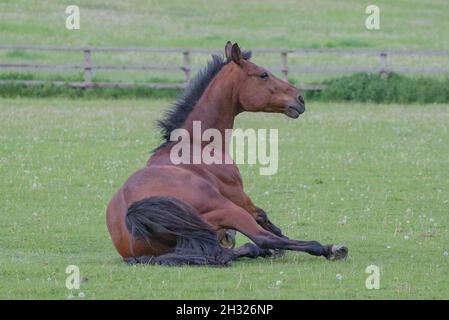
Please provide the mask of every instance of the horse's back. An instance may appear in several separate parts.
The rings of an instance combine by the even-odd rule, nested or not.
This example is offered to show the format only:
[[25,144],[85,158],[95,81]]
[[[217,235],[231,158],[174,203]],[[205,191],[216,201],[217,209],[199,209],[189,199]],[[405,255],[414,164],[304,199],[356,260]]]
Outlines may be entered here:
[[[173,197],[185,202],[197,210],[198,213],[207,212],[220,205],[223,199],[217,186],[212,179],[209,179],[193,171],[183,167],[171,165],[155,165],[153,166],[148,166],[131,175],[124,185],[123,190],[125,200],[128,206],[135,202],[147,197],[160,196]],[[208,201],[203,200],[208,199]]]

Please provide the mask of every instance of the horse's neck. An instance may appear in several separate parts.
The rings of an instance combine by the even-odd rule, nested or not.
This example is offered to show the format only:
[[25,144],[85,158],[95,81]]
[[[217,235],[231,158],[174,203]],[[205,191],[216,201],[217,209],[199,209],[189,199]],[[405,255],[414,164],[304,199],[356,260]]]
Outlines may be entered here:
[[[187,131],[190,143],[194,146],[190,149],[194,158],[195,154],[194,148],[199,145],[202,150],[207,145],[213,144],[214,152],[219,150],[221,145],[222,161],[231,161],[229,151],[230,140],[234,123],[234,119],[238,112],[239,108],[237,94],[233,88],[237,88],[234,82],[235,80],[231,73],[231,69],[225,66],[214,78],[209,84],[207,88],[183,124],[180,129]],[[152,163],[166,163],[167,159],[165,156],[167,152],[171,153],[171,148],[163,148],[161,152],[164,156],[160,158],[152,156],[148,162],[148,166]],[[209,129],[215,129],[214,137],[207,141],[203,141],[204,132]],[[219,131],[220,145],[216,140],[215,130]],[[237,174],[233,173],[233,177],[238,176],[238,170],[236,166]],[[198,124],[202,127],[198,131]]]
[[227,133],[226,130],[232,130],[234,125],[234,119],[237,113],[238,107],[236,96],[233,87],[232,77],[228,77],[225,70],[221,70],[225,73],[224,75],[220,73],[213,79],[182,127],[187,130],[191,135],[193,132],[193,122],[198,120],[201,125],[201,134],[208,129],[215,129],[220,131],[222,138],[225,139]]

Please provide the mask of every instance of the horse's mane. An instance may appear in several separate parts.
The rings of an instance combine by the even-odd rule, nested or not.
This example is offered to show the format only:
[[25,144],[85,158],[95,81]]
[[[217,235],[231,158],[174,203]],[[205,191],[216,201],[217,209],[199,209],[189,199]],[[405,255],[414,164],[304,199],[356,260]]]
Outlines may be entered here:
[[[176,129],[180,128],[195,107],[197,102],[201,97],[211,81],[215,76],[229,61],[222,56],[214,54],[211,60],[207,62],[207,66],[200,70],[198,73],[189,83],[172,106],[167,110],[163,118],[157,122],[157,125],[160,130],[163,140],[162,144],[153,151],[155,151],[167,145],[170,141],[171,132]],[[251,59],[251,51],[242,51],[242,57],[246,60]]]

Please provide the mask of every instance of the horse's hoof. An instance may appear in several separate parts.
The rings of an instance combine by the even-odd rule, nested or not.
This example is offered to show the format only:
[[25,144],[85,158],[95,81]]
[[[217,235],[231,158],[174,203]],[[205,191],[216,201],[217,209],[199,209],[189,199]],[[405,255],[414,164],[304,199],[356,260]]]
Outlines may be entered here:
[[267,258],[271,258],[273,257],[273,253],[272,250],[268,249],[266,249],[258,248],[259,251],[258,256],[260,257]]
[[276,249],[272,250],[272,253],[271,258],[276,259],[277,259],[281,258],[285,256],[285,251],[280,249]]
[[348,253],[348,249],[346,246],[342,245],[332,245],[331,249],[331,253],[326,258],[329,260],[335,261],[338,260],[345,260],[347,257]]
[[236,241],[236,231],[231,229],[227,229],[221,236],[220,242],[221,246],[227,248],[232,249],[235,247]]

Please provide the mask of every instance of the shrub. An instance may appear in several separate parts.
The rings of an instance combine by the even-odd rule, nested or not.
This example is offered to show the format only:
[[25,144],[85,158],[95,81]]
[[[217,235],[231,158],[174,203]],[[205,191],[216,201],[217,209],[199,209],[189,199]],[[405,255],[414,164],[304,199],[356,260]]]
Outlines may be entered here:
[[394,73],[381,75],[377,74],[360,73],[335,79],[324,82],[326,89],[320,92],[313,92],[306,96],[311,99],[317,99],[327,101],[354,101],[384,103],[440,103],[449,102],[449,77],[442,80],[422,77],[414,78]]
[[[449,77],[441,79],[426,77],[410,77],[394,73],[381,75],[377,74],[359,73],[322,82],[327,87],[322,91],[305,91],[305,100],[336,101],[351,101],[385,103],[449,103]],[[65,86],[56,86],[49,83],[35,86],[29,86],[11,83],[0,85],[0,97],[19,97],[23,96],[42,97],[93,98],[174,98],[180,93],[179,89],[152,89],[140,87],[130,88],[98,88],[84,89]],[[11,74],[6,77],[10,80],[29,80],[34,78],[29,74],[18,76]]]

